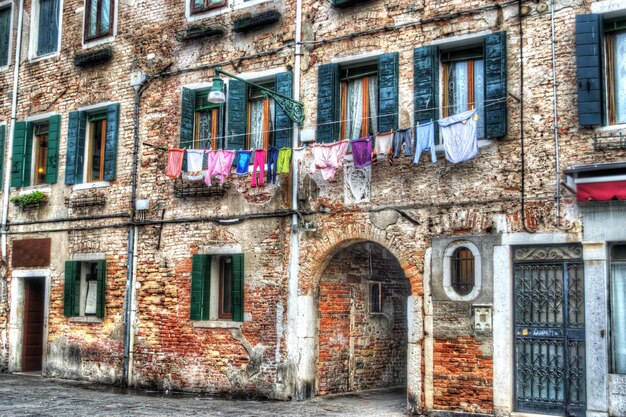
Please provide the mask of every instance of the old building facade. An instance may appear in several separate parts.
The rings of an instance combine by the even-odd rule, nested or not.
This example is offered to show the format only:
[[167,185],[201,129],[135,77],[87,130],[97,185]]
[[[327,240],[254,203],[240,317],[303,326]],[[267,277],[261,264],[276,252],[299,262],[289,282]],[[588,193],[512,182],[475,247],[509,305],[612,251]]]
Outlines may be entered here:
[[[80,379],[149,388],[249,395],[287,400],[373,388],[406,386],[409,411],[503,416],[527,414],[626,416],[626,245],[624,194],[626,99],[626,5],[619,1],[463,1],[176,0],[0,0],[0,139],[4,152],[2,168],[2,278],[0,282],[0,371],[41,371],[44,376]],[[166,176],[169,149],[264,149],[293,148],[288,171],[257,187],[251,182],[252,160],[245,176],[230,174],[222,185]],[[406,149],[416,141],[410,130],[403,150],[392,160],[381,156],[375,165],[355,170],[356,152],[349,151],[336,171],[315,169],[313,149],[319,144],[394,131],[398,140],[410,128],[435,122],[436,147],[416,158]],[[460,163],[450,162],[436,121],[475,108],[479,155]],[[264,95],[262,86],[304,104],[304,123],[292,124],[278,97]],[[223,75],[225,104],[209,102],[217,66],[238,78]]]

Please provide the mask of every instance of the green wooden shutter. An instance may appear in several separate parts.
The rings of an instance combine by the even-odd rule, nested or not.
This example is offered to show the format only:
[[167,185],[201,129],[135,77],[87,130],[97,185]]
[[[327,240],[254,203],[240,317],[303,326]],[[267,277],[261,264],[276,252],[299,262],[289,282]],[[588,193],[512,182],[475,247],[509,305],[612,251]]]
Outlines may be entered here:
[[234,254],[232,257],[232,318],[233,321],[243,322],[244,306],[244,254]]
[[31,173],[33,161],[32,162],[33,146],[33,125],[31,122],[27,122],[26,127],[26,133],[24,153],[23,176],[23,186],[27,187],[31,185]]
[[6,126],[1,124],[0,129],[0,184],[0,190],[2,190],[4,181],[3,182],[4,166],[5,151],[6,131]]
[[398,129],[398,95],[399,73],[399,52],[382,54],[378,58],[378,132],[387,132]]
[[113,104],[108,106],[107,107],[107,115],[105,145],[104,181],[109,181],[114,180],[116,175],[117,146],[119,130],[119,118],[120,104]]
[[74,184],[79,184],[83,182],[83,167],[85,144],[85,139],[87,119],[87,113],[82,112],[70,112],[68,119],[68,130],[66,156],[66,161],[65,184],[71,185]]
[[484,38],[485,72],[485,138],[490,139],[497,138],[505,136],[507,132],[507,80],[506,45],[506,32],[500,32],[488,35]]
[[49,120],[48,149],[48,154],[46,172],[46,183],[50,184],[54,184],[57,182],[58,170],[58,154],[60,138],[60,133],[61,115],[52,115]]
[[[183,88],[182,92],[181,107],[180,145],[180,148],[185,148],[189,149],[193,148],[194,128],[194,118],[196,94],[194,90],[186,88]],[[186,169],[186,153],[185,152],[182,168],[184,172]]]
[[0,8],[0,67],[8,65],[9,57],[9,41],[11,36],[10,27],[12,8],[13,7],[9,4],[4,7]]
[[340,125],[340,91],[339,68],[339,64],[326,64],[319,66],[318,71],[317,128],[317,142],[322,143],[329,143],[339,139]]
[[211,279],[211,261],[212,259],[210,255],[205,255],[205,259],[204,270],[205,268],[203,285],[202,304],[202,312],[201,316],[202,320],[210,320],[210,301]]
[[236,150],[245,148],[247,127],[247,110],[248,106],[247,93],[248,87],[244,82],[237,80],[230,80],[228,86],[227,111],[227,149]]
[[598,14],[576,15],[576,51],[578,111],[579,126],[591,126],[603,124],[604,112],[603,69],[603,61],[602,52],[603,48],[602,33],[603,24],[602,15]]
[[[414,119],[416,124],[420,124],[438,120],[440,116],[439,105],[439,51],[437,46],[426,46],[414,49]],[[434,122],[436,142],[438,140],[438,124]]]
[[[275,106],[274,127],[275,130],[274,135],[275,146],[278,148],[287,147],[292,147],[292,131],[293,123],[281,107],[277,105]],[[292,98],[293,75],[291,71],[276,74],[275,79],[275,91],[287,97]]]
[[96,265],[97,285],[97,295],[96,312],[96,316],[103,319],[105,312],[105,304],[106,282],[106,260],[99,260]]
[[211,288],[205,290],[205,287],[210,287],[209,272],[210,274],[210,256],[197,254],[192,257],[191,295],[190,316],[191,320],[202,320],[209,316],[209,300],[204,299],[205,293],[208,294]]
[[12,152],[11,181],[11,187],[21,187],[23,184],[24,162],[26,144],[27,126],[27,122],[15,122]]
[[80,284],[81,262],[73,261],[65,261],[64,310],[64,315],[68,317],[76,316],[80,314],[79,306],[80,292]]
[[39,0],[39,6],[37,56],[40,56],[52,53],[57,50],[59,23],[59,0]]

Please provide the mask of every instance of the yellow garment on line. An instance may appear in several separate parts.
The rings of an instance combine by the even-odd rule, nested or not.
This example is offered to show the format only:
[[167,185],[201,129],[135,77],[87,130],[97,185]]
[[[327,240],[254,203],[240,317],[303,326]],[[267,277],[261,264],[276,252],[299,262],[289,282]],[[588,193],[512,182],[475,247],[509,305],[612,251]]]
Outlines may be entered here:
[[292,150],[291,148],[284,147],[279,150],[277,164],[277,174],[285,174],[289,173]]

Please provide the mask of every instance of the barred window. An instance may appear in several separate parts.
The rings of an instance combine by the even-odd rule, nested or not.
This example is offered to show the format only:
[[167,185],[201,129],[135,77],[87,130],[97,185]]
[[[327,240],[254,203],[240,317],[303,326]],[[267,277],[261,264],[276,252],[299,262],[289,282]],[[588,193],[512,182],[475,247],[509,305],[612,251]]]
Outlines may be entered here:
[[475,279],[474,256],[470,249],[463,247],[459,247],[453,253],[451,261],[451,285],[456,293],[462,296],[468,295],[473,290],[475,283]]

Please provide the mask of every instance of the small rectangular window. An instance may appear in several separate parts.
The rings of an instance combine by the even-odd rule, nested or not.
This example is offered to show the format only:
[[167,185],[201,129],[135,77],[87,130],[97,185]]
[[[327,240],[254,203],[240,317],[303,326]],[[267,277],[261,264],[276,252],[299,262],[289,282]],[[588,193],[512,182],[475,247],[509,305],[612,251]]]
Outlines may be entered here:
[[[248,149],[267,149],[273,145],[274,118],[275,112],[275,104],[273,99],[264,97],[261,89],[254,87],[250,87],[248,95],[249,100],[248,105]],[[275,87],[274,83],[266,83],[261,86],[273,90]]]
[[33,184],[37,185],[46,183],[46,179],[48,160],[48,150],[49,128],[49,123],[44,123],[35,125],[33,134],[34,138],[34,167]]
[[340,138],[356,139],[377,133],[378,85],[378,71],[377,64],[373,63],[361,64],[341,68],[340,99]]
[[612,372],[618,374],[626,374],[626,245],[614,245],[611,249],[610,291],[611,342],[612,358]]
[[87,182],[91,182],[102,181],[104,177],[105,153],[106,133],[107,122],[106,113],[100,113],[89,116],[89,139],[87,149]]
[[99,260],[97,261],[65,261],[65,268],[64,309],[64,315],[68,317],[77,317],[94,316],[103,319],[105,307],[104,298],[106,274],[106,260]]
[[114,12],[115,0],[86,0],[85,17],[85,32],[84,37],[86,41],[92,40],[104,37],[113,34]]
[[614,21],[605,24],[605,36],[606,76],[607,84],[606,89],[607,95],[608,119],[608,123],[612,125],[626,123],[626,21]]
[[220,108],[219,104],[210,103],[208,100],[209,91],[201,91],[196,93],[195,97],[194,118],[193,149],[218,149]]
[[11,16],[12,8],[9,4],[7,7],[1,7],[0,10],[0,67],[8,65],[10,51],[9,49],[11,33]]
[[227,0],[189,0],[190,4],[191,12],[192,14],[199,13],[224,6],[227,4]]
[[374,282],[369,284],[370,290],[370,313],[383,313],[382,306],[382,293],[383,287],[381,282]]
[[41,56],[53,53],[58,50],[59,25],[60,19],[60,15],[59,0],[39,0],[38,9],[37,39],[36,56]]
[[233,284],[232,275],[232,258],[230,257],[220,257],[219,298],[219,319],[232,319],[232,282]]

